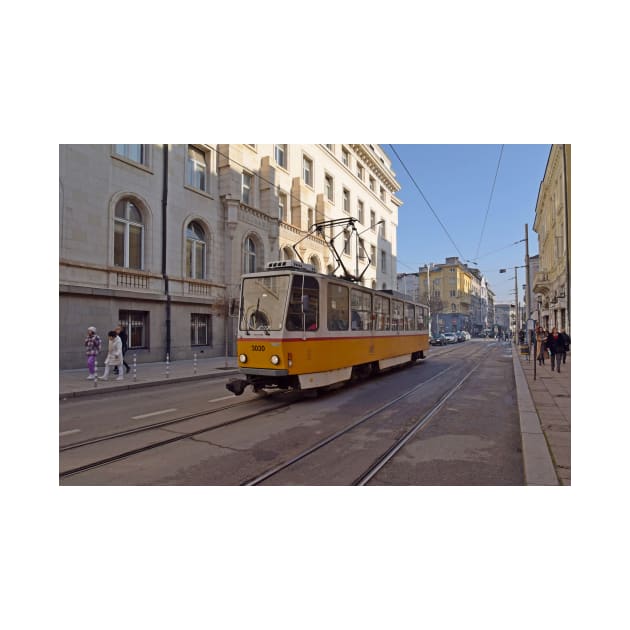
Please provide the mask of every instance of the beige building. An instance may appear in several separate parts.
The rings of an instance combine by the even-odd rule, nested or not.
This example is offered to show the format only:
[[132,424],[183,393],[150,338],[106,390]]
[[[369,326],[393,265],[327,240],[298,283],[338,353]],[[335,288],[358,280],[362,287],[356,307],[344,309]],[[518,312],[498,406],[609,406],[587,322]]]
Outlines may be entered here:
[[571,243],[570,239],[571,203],[570,191],[571,145],[552,145],[544,177],[540,186],[536,207],[536,217],[533,230],[538,234],[539,246],[539,268],[533,280],[533,290],[536,295],[536,305],[542,325],[550,330],[555,326],[570,333],[570,269]]
[[[101,338],[121,320],[128,326],[130,354],[140,362],[169,360],[233,354],[235,309],[241,273],[262,270],[269,261],[297,257],[292,246],[299,241],[298,255],[321,271],[341,274],[323,239],[332,238],[348,271],[361,276],[362,285],[387,289],[395,286],[396,234],[400,201],[395,195],[400,188],[389,160],[378,144],[303,145],[198,144],[192,145],[60,145],[60,368],[84,366],[83,340],[88,326],[95,325]],[[309,230],[315,222],[354,217],[347,230],[343,225],[320,235]]]
[[494,297],[488,286],[486,280],[479,270],[471,268],[456,257],[447,257],[444,263],[421,267],[419,271],[419,292],[421,301],[429,304],[431,309],[432,333],[466,330],[473,334],[478,333],[494,322],[493,305],[491,310],[490,300]]

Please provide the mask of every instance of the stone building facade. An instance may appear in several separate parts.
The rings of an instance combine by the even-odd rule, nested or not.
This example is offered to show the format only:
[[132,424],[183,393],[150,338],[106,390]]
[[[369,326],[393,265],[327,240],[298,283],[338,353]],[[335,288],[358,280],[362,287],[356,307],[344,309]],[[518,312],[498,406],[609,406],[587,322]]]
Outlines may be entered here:
[[[491,309],[491,298],[492,294],[485,278],[479,270],[471,268],[456,257],[447,257],[444,263],[430,265],[429,269],[425,266],[419,269],[419,289],[421,301],[430,302],[432,318],[432,334],[463,330],[474,334],[478,333],[494,321],[494,315]],[[430,283],[430,291],[427,284]]]
[[[323,272],[340,273],[324,241],[334,236],[346,268],[363,272],[362,285],[387,289],[395,286],[396,236],[400,187],[386,155],[378,145],[347,144],[329,145],[217,144],[157,145],[60,145],[59,273],[60,311],[60,368],[65,369],[84,366],[83,341],[88,326],[95,325],[102,337],[121,320],[128,326],[130,351],[141,362],[185,359],[194,356],[220,356],[234,353],[236,305],[242,273],[262,270],[269,261],[297,257],[293,247],[299,240],[298,254]],[[320,234],[308,232],[315,222],[354,217],[350,229]]]
[[551,148],[544,176],[540,186],[536,206],[536,214],[534,230],[538,235],[539,247],[539,268],[533,280],[533,290],[536,295],[536,304],[539,322],[550,331],[553,327],[570,332],[570,323],[571,215],[570,177],[571,173],[571,145],[553,145]]

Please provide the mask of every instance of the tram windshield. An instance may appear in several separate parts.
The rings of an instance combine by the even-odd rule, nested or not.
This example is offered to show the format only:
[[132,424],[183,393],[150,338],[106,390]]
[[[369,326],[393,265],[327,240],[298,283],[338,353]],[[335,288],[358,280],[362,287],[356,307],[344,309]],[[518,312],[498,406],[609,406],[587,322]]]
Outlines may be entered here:
[[243,279],[240,310],[240,319],[239,328],[246,331],[253,330],[279,330],[283,328],[285,311],[289,285],[289,275],[248,278]]

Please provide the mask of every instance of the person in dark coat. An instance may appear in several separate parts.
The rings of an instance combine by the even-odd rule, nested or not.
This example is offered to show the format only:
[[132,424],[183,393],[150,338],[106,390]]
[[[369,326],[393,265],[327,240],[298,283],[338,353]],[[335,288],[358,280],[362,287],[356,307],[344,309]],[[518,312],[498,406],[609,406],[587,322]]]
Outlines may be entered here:
[[[128,349],[128,339],[126,330],[125,326],[121,323],[114,329],[122,343],[122,355],[123,357],[122,362],[126,370],[126,373],[129,373],[130,367],[124,359],[125,354]],[[118,374],[118,367],[116,366],[114,370],[114,374]]]
[[564,345],[564,349],[562,353],[562,363],[566,365],[566,355],[570,348],[571,339],[569,335],[567,334],[565,330],[560,331],[560,336],[562,337]]
[[550,353],[551,357],[551,367],[552,371],[556,370],[560,374],[560,366],[562,354],[564,353],[564,341],[556,327],[553,327],[551,334],[547,337],[546,346]]
[[536,334],[537,354],[538,352],[537,358],[539,365],[543,365],[545,357],[546,341],[547,337],[542,327],[538,326],[536,328]]

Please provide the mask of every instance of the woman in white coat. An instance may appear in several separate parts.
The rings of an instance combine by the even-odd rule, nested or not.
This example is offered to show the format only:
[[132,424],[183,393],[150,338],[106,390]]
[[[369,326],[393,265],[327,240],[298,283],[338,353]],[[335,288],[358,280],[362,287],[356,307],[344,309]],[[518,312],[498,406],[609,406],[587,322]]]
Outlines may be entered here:
[[[108,380],[110,367],[121,366],[123,361],[122,342],[115,331],[108,331],[108,338],[109,343],[108,348],[108,353],[104,363],[105,365],[105,370],[103,376],[98,378],[102,380]],[[123,376],[124,370],[119,370],[120,373],[116,380],[123,380]]]

